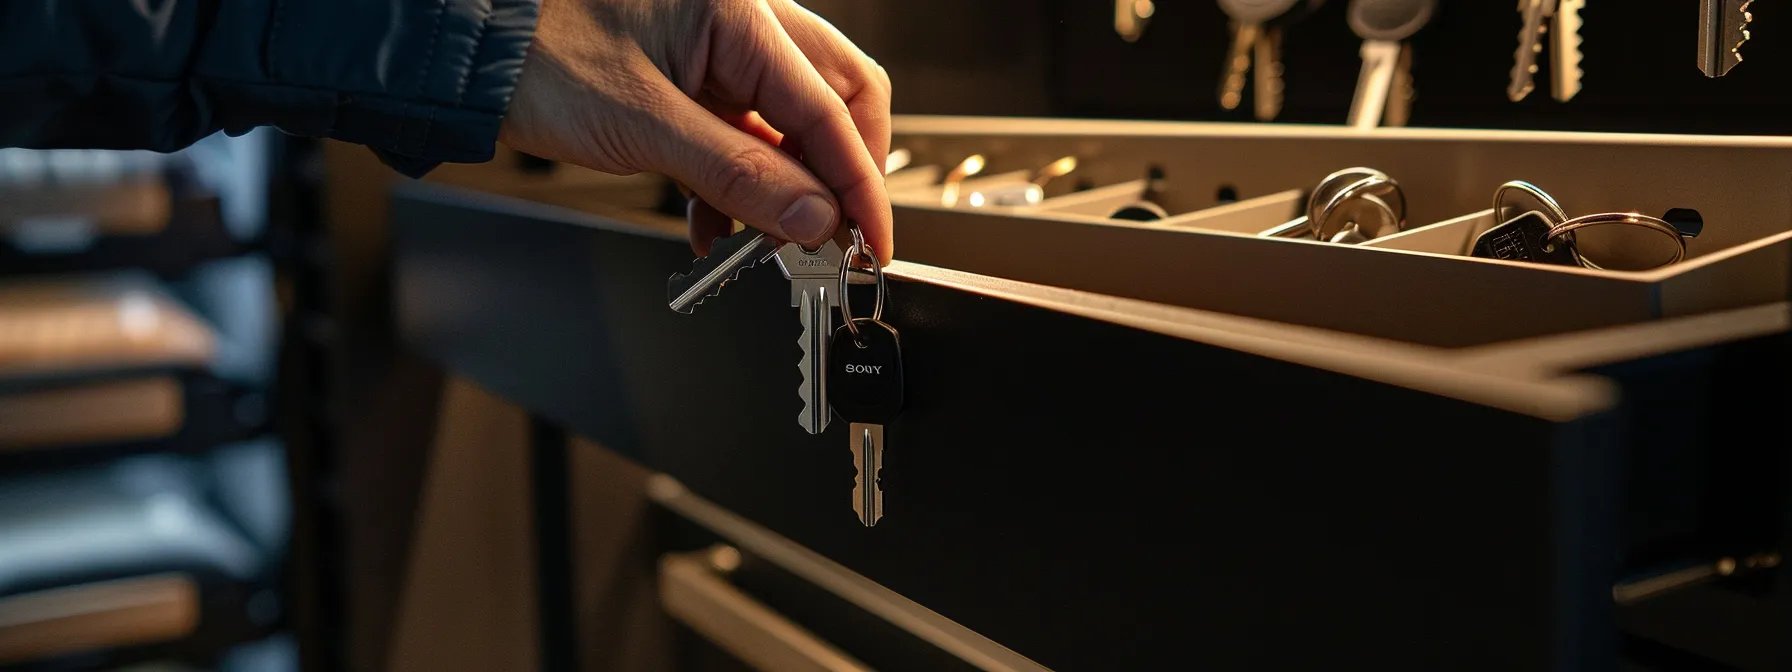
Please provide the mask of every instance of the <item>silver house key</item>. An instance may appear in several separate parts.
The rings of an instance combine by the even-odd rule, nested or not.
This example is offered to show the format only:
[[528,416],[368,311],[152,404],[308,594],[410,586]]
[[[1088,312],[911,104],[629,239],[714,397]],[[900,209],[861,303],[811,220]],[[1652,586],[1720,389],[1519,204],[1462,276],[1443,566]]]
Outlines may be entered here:
[[1410,76],[1411,58],[1410,46],[1404,43],[1428,22],[1436,8],[1436,0],[1352,0],[1347,13],[1348,23],[1356,34],[1365,40],[1361,50],[1362,66],[1348,121],[1351,126],[1360,129],[1371,129],[1382,123],[1385,115],[1401,122],[1407,118],[1412,86],[1399,83]]
[[670,308],[676,312],[689,314],[706,299],[719,293],[727,282],[737,277],[740,272],[763,262],[775,253],[781,242],[760,231],[749,228],[735,234],[715,241],[708,256],[695,260],[691,271],[684,274],[673,274],[668,281],[668,299]]
[[1549,26],[1549,21],[1555,13],[1557,0],[1519,0],[1518,10],[1522,18],[1517,48],[1514,54],[1514,64],[1509,76],[1508,97],[1513,102],[1521,101],[1535,89],[1534,78],[1539,69],[1538,58],[1544,45],[1544,38]]
[[[880,479],[885,447],[884,428],[901,412],[904,395],[904,377],[899,334],[896,329],[881,320],[887,289],[882,270],[858,229],[850,229],[854,240],[838,278],[844,324],[833,335],[828,373],[830,380],[828,388],[832,410],[848,423],[855,474],[852,506],[861,523],[867,527],[874,526],[883,517],[883,496]],[[875,280],[878,295],[871,316],[867,318],[853,316],[847,291],[852,261],[865,260]]]
[[795,243],[786,243],[778,248],[773,258],[791,285],[791,306],[797,308],[802,331],[799,341],[802,354],[798,364],[803,378],[797,394],[803,403],[797,421],[810,434],[821,434],[830,422],[827,389],[828,340],[832,333],[832,310],[840,305],[838,284],[843,256],[838,244],[830,240],[812,252]]
[[1700,70],[1708,77],[1713,78],[1723,76],[1743,60],[1739,50],[1751,37],[1749,28],[1753,20],[1749,10],[1753,0],[1701,0],[1700,13],[1700,31],[1698,36],[1699,64]]
[[1581,14],[1586,0],[1520,0],[1518,10],[1521,16],[1521,26],[1507,93],[1512,102],[1521,101],[1535,90],[1535,75],[1540,71],[1539,57],[1547,43],[1550,53],[1550,81],[1552,98],[1565,103],[1579,93],[1583,76],[1581,44]]
[[1551,45],[1552,97],[1560,102],[1567,102],[1580,92],[1583,78],[1582,63],[1581,13],[1585,5],[1585,0],[1558,0],[1554,21],[1553,31],[1550,36]]

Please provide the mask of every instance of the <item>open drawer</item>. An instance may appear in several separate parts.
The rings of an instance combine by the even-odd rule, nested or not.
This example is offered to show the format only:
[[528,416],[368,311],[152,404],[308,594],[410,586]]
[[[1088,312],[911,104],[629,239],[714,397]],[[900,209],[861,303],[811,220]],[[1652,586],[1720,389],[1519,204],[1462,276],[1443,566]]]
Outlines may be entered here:
[[[853,471],[843,422],[814,437],[794,423],[798,324],[788,305],[788,284],[772,270],[749,271],[691,316],[672,313],[663,302],[665,277],[690,266],[680,223],[640,213],[611,216],[425,184],[406,185],[395,195],[396,303],[405,340],[449,369],[540,415],[675,477],[693,491],[1053,670],[1201,668],[1316,669],[1356,660],[1378,669],[1609,669],[1619,660],[1613,588],[1654,567],[1777,544],[1777,450],[1789,437],[1771,406],[1787,403],[1787,309],[1780,305],[1457,345],[1400,341],[909,263],[892,264],[888,321],[902,330],[909,403],[887,432],[885,519],[865,530],[847,505]],[[1732,505],[1772,513],[1751,525],[1734,525]],[[1713,480],[1753,473],[1745,488]]]

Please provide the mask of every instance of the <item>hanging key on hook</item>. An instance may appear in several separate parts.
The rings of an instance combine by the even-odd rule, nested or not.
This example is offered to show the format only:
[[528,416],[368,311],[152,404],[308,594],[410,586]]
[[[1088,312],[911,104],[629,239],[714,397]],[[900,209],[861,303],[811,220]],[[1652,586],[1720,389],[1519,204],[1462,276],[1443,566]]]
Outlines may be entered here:
[[1284,86],[1281,57],[1283,27],[1317,9],[1324,0],[1218,0],[1219,7],[1230,17],[1231,42],[1219,89],[1219,102],[1224,109],[1233,110],[1242,102],[1247,74],[1251,76],[1255,117],[1260,121],[1269,121],[1278,116],[1282,106]]
[[1370,129],[1386,121],[1391,125],[1405,125],[1412,100],[1411,70],[1412,52],[1406,41],[1429,21],[1436,8],[1436,0],[1353,0],[1348,8],[1348,23],[1356,34],[1365,40],[1361,49],[1362,66],[1348,121],[1353,128]]

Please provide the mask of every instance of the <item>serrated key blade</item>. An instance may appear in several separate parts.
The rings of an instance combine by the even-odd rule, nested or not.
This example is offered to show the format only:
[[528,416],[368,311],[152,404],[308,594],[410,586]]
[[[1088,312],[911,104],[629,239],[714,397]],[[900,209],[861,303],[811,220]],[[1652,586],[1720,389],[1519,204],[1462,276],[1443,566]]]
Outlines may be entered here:
[[1699,46],[1701,71],[1708,77],[1714,78],[1726,75],[1731,69],[1743,60],[1739,50],[1751,37],[1749,28],[1752,21],[1750,10],[1751,0],[1701,0]]
[[741,271],[762,262],[776,252],[779,242],[762,232],[750,229],[716,241],[712,246],[710,255],[696,260],[690,273],[674,274],[668,280],[668,298],[671,309],[677,312],[689,314],[708,297],[716,295],[727,282],[737,277]]
[[1535,88],[1534,78],[1537,71],[1537,57],[1541,50],[1541,40],[1548,27],[1544,21],[1551,12],[1553,0],[1521,0],[1519,6],[1523,19],[1518,38],[1518,44],[1514,54],[1514,65],[1509,75],[1508,96],[1511,101],[1518,102],[1528,96]]
[[1583,75],[1581,66],[1582,58],[1581,13],[1585,5],[1585,0],[1559,0],[1554,21],[1555,27],[1552,37],[1552,97],[1561,102],[1567,102],[1581,91]]
[[853,507],[861,522],[867,527],[874,526],[882,517],[883,496],[878,480],[878,473],[881,469],[881,457],[883,441],[883,427],[878,425],[851,423],[850,428],[854,466],[856,470],[853,492]]
[[829,424],[831,417],[827,399],[827,360],[829,349],[827,340],[832,332],[829,288],[823,283],[803,290],[800,297],[799,314],[802,330],[799,340],[802,354],[797,365],[803,378],[797,394],[802,402],[802,409],[798,417],[799,424],[810,434],[821,434]]

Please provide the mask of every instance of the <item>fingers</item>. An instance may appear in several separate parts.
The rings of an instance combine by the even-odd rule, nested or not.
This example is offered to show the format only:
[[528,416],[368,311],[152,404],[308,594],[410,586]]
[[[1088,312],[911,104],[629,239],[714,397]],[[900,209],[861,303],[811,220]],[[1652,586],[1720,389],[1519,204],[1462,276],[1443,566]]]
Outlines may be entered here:
[[756,112],[743,105],[727,101],[708,91],[704,91],[696,99],[703,107],[732,126],[764,141],[771,145],[780,147],[793,156],[800,156],[800,152],[796,152],[784,147],[785,136],[772,127]]
[[689,224],[689,236],[693,251],[698,256],[708,256],[714,240],[732,234],[734,219],[717,209],[700,198],[692,198],[687,205],[687,220]]
[[771,6],[785,30],[821,76],[844,102],[875,165],[882,168],[890,151],[892,90],[887,73],[829,22],[791,0],[773,0]]
[[[881,170],[845,102],[782,26],[773,10],[761,1],[744,7],[741,15],[717,21],[709,71],[714,88],[725,98],[759,112],[770,125],[782,133],[786,142],[799,144],[803,163],[837,198],[843,216],[857,223],[884,263],[892,255],[891,212]],[[872,142],[888,152],[887,128]]]
[[[839,208],[831,190],[793,158],[768,142],[735,128],[665,83],[657,108],[662,112],[653,118],[649,136],[658,139],[646,160],[652,170],[661,172],[689,187],[706,207],[784,240],[814,247],[829,238],[839,220]],[[706,235],[714,225],[710,214],[701,208],[690,210],[694,248],[701,234]]]

